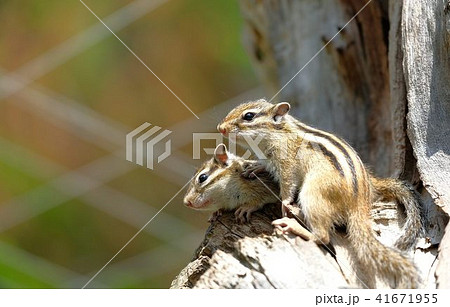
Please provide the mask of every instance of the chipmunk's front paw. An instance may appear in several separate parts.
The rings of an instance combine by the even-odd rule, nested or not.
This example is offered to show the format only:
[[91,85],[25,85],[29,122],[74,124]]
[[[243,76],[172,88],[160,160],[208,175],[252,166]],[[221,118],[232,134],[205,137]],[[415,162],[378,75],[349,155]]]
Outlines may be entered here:
[[312,239],[312,234],[305,228],[301,225],[293,218],[284,217],[280,219],[278,219],[273,221],[272,224],[275,228],[275,231],[279,231],[282,233],[291,233],[299,236],[306,240],[308,240]]
[[239,207],[235,212],[236,221],[240,223],[242,223],[249,222],[252,213],[258,210],[258,208],[252,207]]
[[247,161],[249,162],[245,162],[243,166],[244,170],[242,173],[242,176],[246,178],[250,178],[251,179],[256,178],[256,174],[260,173],[265,172],[265,166],[261,163],[257,161]]

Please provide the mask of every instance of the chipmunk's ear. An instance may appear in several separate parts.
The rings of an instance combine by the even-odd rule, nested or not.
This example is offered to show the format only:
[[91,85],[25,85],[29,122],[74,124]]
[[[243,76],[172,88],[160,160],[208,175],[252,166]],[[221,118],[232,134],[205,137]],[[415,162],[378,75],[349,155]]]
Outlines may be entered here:
[[282,102],[277,104],[276,104],[273,109],[274,115],[274,119],[277,120],[279,119],[288,113],[290,109],[290,104],[286,102]]
[[216,148],[214,152],[214,160],[221,164],[226,164],[229,158],[227,149],[225,145],[221,143]]

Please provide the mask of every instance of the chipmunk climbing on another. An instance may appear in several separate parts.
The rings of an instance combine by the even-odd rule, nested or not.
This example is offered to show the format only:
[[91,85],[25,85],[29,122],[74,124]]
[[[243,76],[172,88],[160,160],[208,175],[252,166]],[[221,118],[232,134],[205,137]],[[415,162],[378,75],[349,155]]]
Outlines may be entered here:
[[[400,181],[393,179],[377,179],[371,176],[352,147],[335,135],[307,126],[288,114],[290,107],[289,103],[283,102],[274,105],[263,99],[239,105],[231,111],[218,126],[218,130],[225,136],[234,134],[237,142],[246,146],[246,139],[262,139],[258,145],[267,158],[247,167],[247,174],[268,171],[279,184],[283,215],[286,216],[286,207],[293,202],[297,203],[311,232],[310,238],[321,244],[329,244],[330,233],[336,225],[345,225],[350,242],[360,263],[365,266],[368,276],[379,276],[387,280],[395,280],[395,288],[415,288],[419,286],[419,278],[416,268],[410,260],[399,252],[383,245],[375,237],[371,227],[370,210],[372,202],[378,197],[387,199],[398,198],[405,207],[408,218],[405,228],[405,234],[396,245],[402,248],[407,248],[413,245],[423,229],[420,210],[420,205],[413,192]],[[285,217],[272,223],[287,232],[293,230],[293,225],[298,223],[294,220]],[[375,287],[374,281],[368,286]]]
[[256,211],[261,208],[266,204],[279,202],[278,197],[279,190],[278,186],[268,174],[258,177],[262,180],[244,178],[242,175],[247,164],[253,162],[250,160],[245,160],[229,152],[224,144],[221,144],[216,147],[213,158],[205,162],[199,169],[193,178],[184,198],[184,204],[188,207],[198,210],[211,211],[215,211],[210,219],[213,220],[219,216],[223,210],[231,210],[236,209],[235,213],[236,219],[240,222],[249,221],[252,212]]

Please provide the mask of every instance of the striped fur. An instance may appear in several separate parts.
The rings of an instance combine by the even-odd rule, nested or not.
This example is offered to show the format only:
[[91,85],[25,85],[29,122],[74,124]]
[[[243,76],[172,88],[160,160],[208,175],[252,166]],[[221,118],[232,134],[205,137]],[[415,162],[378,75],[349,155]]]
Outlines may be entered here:
[[[345,177],[344,171],[341,165],[337,160],[337,157],[330,151],[321,143],[312,142],[308,142],[308,146],[309,146],[314,150],[320,150],[324,155],[324,156],[328,158],[336,170],[338,170],[339,174],[343,177]],[[352,176],[355,177],[356,175]]]
[[[343,140],[332,134],[308,126],[300,122],[290,115],[286,115],[284,121],[277,123],[265,120],[271,117],[270,110],[274,105],[269,103],[264,100],[260,100],[240,105],[228,114],[219,126],[224,125],[229,126],[229,133],[237,133],[237,141],[240,141],[245,147],[245,144],[240,136],[247,135],[254,138],[259,134],[263,134],[269,138],[275,135],[279,139],[283,139],[283,134],[294,133],[298,135],[301,139],[295,141],[305,141],[310,144],[309,148],[327,158],[330,163],[340,174],[344,173],[347,182],[349,182],[354,193],[357,197],[360,188],[363,193],[367,191],[370,187],[364,184],[367,180],[366,170],[354,149]],[[248,112],[253,112],[257,113],[256,120],[252,123],[247,123],[242,121],[242,116]],[[251,129],[255,131],[249,131]]]
[[[302,132],[309,133],[317,137],[323,138],[327,140],[345,157],[346,163],[351,171],[351,177],[353,188],[354,193],[357,194],[358,192],[358,176],[356,170],[354,161],[356,160],[358,164],[362,162],[356,157],[356,152],[347,143],[333,135],[325,133],[325,132],[309,127],[302,123],[296,122],[297,126]],[[326,148],[324,144],[320,142],[320,146]],[[361,165],[361,171],[365,171],[364,167]]]
[[[415,267],[409,259],[397,251],[384,246],[374,237],[370,224],[370,206],[377,195],[392,195],[404,205],[411,221],[404,225],[419,229],[405,234],[411,238],[404,238],[397,246],[403,248],[413,245],[422,227],[420,216],[417,212],[419,204],[414,201],[414,195],[389,182],[377,180],[369,174],[355,150],[343,140],[333,134],[307,126],[288,114],[289,106],[286,102],[274,105],[264,100],[260,100],[240,105],[231,111],[218,126],[218,130],[227,135],[234,133],[238,142],[246,146],[245,137],[262,137],[259,147],[269,159],[260,161],[279,183],[282,208],[293,201],[300,204],[303,215],[312,232],[317,243],[328,244],[330,233],[335,225],[346,225],[349,238],[359,262],[365,266],[369,272],[366,281],[371,287],[375,286],[375,275],[391,282],[394,287],[405,288],[414,288],[419,286],[419,278]],[[256,114],[252,119],[244,118],[244,115],[250,111]],[[299,196],[295,199],[297,191]]]
[[[268,174],[262,174],[258,177],[261,181],[255,179],[251,180],[243,177],[244,166],[256,161],[245,160],[226,151],[226,162],[219,161],[214,157],[203,163],[194,176],[188,188],[184,198],[185,205],[193,209],[205,211],[214,211],[223,209],[230,210],[241,208],[240,212],[247,212],[247,217],[250,216],[248,212],[252,212],[260,208],[265,204],[278,202],[279,187]],[[199,181],[200,176],[204,174],[209,177],[203,182]]]

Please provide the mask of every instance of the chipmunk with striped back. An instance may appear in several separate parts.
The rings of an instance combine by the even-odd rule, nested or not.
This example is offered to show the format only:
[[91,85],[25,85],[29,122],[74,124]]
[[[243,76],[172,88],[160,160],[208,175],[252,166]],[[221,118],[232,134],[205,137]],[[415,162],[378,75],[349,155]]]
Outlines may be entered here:
[[211,222],[221,215],[224,210],[232,210],[236,209],[235,214],[237,221],[242,223],[250,220],[251,214],[261,208],[266,204],[273,203],[279,203],[278,197],[279,191],[278,185],[271,177],[268,173],[260,175],[260,180],[245,178],[242,175],[248,165],[252,164],[256,161],[246,160],[229,152],[224,144],[220,144],[215,149],[213,158],[203,163],[192,180],[184,198],[184,203],[187,207],[198,210],[207,211],[214,211],[213,215],[209,218]]
[[[245,146],[248,139],[260,139],[258,146],[267,158],[246,167],[247,175],[256,174],[261,171],[268,171],[280,185],[280,193],[284,218],[274,221],[275,226],[285,231],[291,231],[297,222],[293,219],[288,219],[286,208],[290,203],[297,203],[311,232],[310,238],[323,245],[330,243],[330,232],[338,225],[345,225],[350,242],[358,260],[365,267],[367,276],[378,276],[386,280],[395,280],[395,288],[416,288],[420,283],[417,270],[412,262],[397,250],[386,247],[375,238],[371,226],[370,212],[371,204],[378,198],[389,200],[397,200],[404,206],[408,218],[404,226],[405,233],[396,243],[396,248],[405,249],[412,247],[423,230],[420,203],[413,190],[407,184],[395,179],[377,179],[368,172],[354,149],[340,138],[330,133],[308,126],[289,115],[290,105],[286,102],[272,104],[263,99],[238,105],[228,114],[218,126],[218,130],[225,136],[234,134],[237,142]],[[368,287],[375,287],[375,281],[371,281]]]

